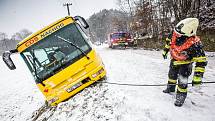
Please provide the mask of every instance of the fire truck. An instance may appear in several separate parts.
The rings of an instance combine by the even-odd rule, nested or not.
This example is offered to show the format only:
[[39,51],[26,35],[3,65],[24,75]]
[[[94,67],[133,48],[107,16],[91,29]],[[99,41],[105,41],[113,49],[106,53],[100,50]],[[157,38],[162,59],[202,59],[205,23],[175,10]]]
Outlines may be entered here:
[[113,49],[117,47],[125,47],[125,48],[129,45],[131,44],[131,38],[130,33],[126,32],[117,32],[109,34],[109,41],[108,42],[109,48],[113,48]]

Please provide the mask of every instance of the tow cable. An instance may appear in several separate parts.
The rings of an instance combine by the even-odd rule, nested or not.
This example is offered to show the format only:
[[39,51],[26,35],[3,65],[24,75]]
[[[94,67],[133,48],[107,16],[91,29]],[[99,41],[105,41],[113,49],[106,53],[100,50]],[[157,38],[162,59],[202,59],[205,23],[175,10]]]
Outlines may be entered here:
[[[147,87],[160,86],[175,85],[179,85],[177,84],[138,84],[124,83],[109,82],[105,81],[96,81],[99,83],[103,83],[115,85],[126,86],[132,86]],[[201,82],[200,86],[202,84],[215,84],[215,81],[208,81],[206,82]],[[192,85],[192,82],[190,82],[186,84],[191,85]]]

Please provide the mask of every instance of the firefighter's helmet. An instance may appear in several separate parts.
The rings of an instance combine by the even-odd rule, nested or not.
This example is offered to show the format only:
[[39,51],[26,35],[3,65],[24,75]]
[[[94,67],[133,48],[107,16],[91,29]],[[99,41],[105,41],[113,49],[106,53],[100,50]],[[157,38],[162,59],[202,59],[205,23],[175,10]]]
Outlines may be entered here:
[[177,34],[190,37],[191,36],[197,35],[196,34],[196,32],[199,24],[199,20],[196,18],[187,18],[182,20],[176,25],[176,26],[174,30]]

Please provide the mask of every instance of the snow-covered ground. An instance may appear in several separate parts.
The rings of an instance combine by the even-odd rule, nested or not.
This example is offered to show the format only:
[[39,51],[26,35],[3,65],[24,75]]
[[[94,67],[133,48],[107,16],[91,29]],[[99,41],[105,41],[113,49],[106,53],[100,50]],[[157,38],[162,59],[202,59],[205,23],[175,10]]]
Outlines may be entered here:
[[[207,84],[201,85],[201,89],[196,91],[194,87],[189,86],[188,96],[185,103],[182,107],[174,107],[175,95],[162,94],[162,90],[166,87],[138,87],[126,86],[112,85],[104,83],[97,83],[85,89],[69,100],[58,105],[56,108],[48,110],[40,116],[37,120],[62,121],[108,121],[215,121],[215,84]],[[128,49],[124,50],[116,49],[112,50],[103,45],[95,48],[101,56],[105,64],[107,72],[107,82],[127,83],[136,84],[163,84],[167,82],[167,77],[169,60],[164,60],[161,56],[161,51],[151,51],[136,49],[138,50]],[[4,61],[0,60],[1,79],[0,80],[0,120],[4,121],[8,121],[15,120],[13,121],[33,120],[32,114],[44,104],[44,98],[37,88],[29,71],[19,56],[15,55],[13,57],[17,66],[17,70],[10,71],[3,62]],[[204,77],[204,81],[215,81],[215,57],[208,57],[208,65]]]

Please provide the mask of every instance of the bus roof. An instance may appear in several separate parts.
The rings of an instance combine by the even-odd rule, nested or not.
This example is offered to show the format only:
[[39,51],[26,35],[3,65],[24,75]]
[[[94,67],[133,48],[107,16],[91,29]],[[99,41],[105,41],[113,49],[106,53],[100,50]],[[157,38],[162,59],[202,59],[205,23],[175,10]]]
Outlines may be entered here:
[[[42,34],[46,34],[46,33],[51,31],[51,29],[55,31],[52,31],[54,32],[58,30],[57,28],[52,28],[54,27],[62,22],[67,21],[65,20],[69,20],[70,21],[66,22],[66,26],[67,25],[74,22],[74,20],[71,16],[67,16],[65,17],[60,19],[55,22],[54,22],[51,24],[36,32],[27,37],[16,45],[18,46],[16,47],[19,52],[24,50],[29,47],[25,47],[25,48],[20,50],[20,48],[19,50],[20,46],[24,46],[22,45],[27,42],[32,39],[33,39],[38,36]],[[44,38],[39,38],[37,41],[41,40],[42,39]],[[47,36],[51,34],[52,32],[50,34],[47,34]],[[60,29],[59,26],[58,28]]]

